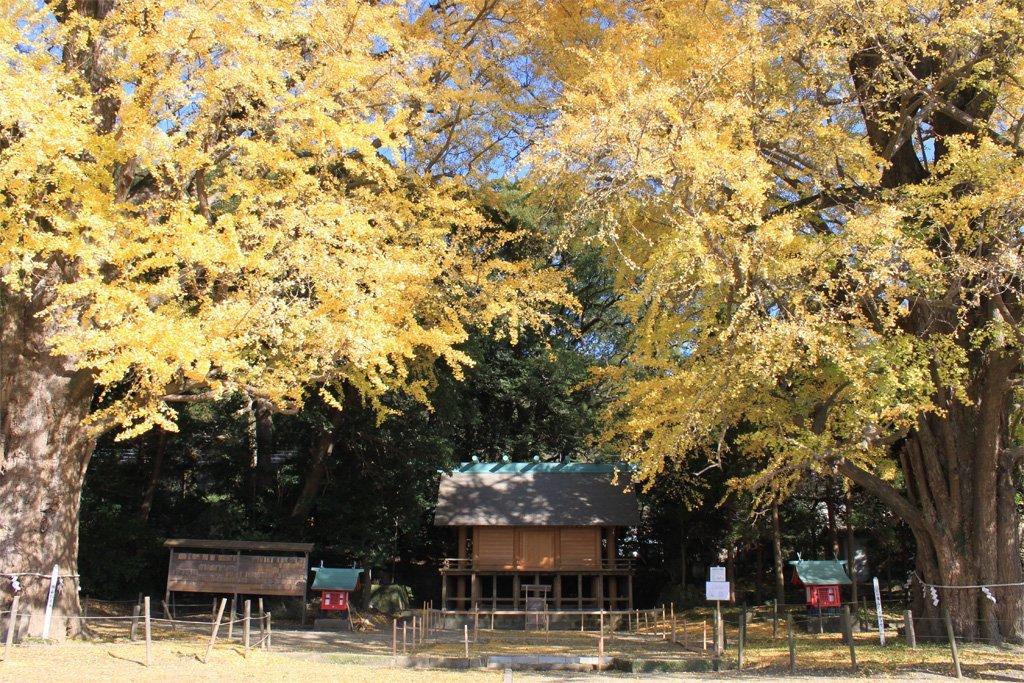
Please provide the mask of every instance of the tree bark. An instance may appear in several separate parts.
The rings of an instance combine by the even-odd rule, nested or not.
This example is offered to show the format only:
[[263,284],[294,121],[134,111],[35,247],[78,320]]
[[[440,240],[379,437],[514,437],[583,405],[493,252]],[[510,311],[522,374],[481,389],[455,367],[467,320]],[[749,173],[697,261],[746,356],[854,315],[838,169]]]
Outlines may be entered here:
[[[52,331],[48,317],[39,315],[52,297],[51,278],[44,277],[30,298],[0,288],[0,334],[0,511],[0,573],[19,573],[21,608],[28,613],[27,635],[41,636],[51,568],[56,564],[64,581],[54,603],[50,637],[57,639],[80,632],[80,622],[63,618],[79,614],[77,567],[80,498],[86,469],[96,441],[83,422],[90,412],[94,386],[91,374],[76,370],[69,359],[52,356],[47,345]],[[54,264],[50,275],[59,268]]]
[[158,427],[155,436],[155,443],[151,465],[150,474],[139,509],[139,519],[144,522],[148,522],[161,472],[166,448],[167,432]]
[[[1017,361],[999,354],[990,354],[979,369],[967,402],[947,399],[945,415],[925,414],[897,450],[907,486],[904,494],[884,480],[848,462],[841,463],[841,472],[884,502],[911,527],[917,545],[916,570],[925,583],[944,586],[972,586],[998,584],[1018,584],[1024,581],[1020,555],[1020,515],[1016,506],[1018,451],[1007,447],[1007,422],[1011,372]],[[949,610],[957,633],[968,639],[981,638],[997,642],[1005,638],[1024,643],[1024,589],[1020,585],[991,588],[995,605],[977,588],[938,588],[939,606],[934,606],[929,590],[923,596],[919,585],[915,587],[915,614],[927,619],[918,629],[927,634],[938,622],[943,606]]]
[[774,567],[775,589],[775,597],[779,605],[785,604],[785,588],[783,566],[783,559],[781,545],[781,524],[779,506],[778,502],[773,502],[772,507],[772,538]]

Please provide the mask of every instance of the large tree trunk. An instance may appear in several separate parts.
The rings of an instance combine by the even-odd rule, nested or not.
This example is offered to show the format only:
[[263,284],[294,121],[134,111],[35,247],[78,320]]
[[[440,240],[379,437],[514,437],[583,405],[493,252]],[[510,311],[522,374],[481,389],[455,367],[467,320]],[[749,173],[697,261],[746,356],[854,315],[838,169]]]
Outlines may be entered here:
[[159,483],[166,448],[167,432],[163,429],[158,427],[154,436],[155,442],[150,467],[150,475],[140,504],[138,517],[143,522],[148,522],[155,496],[156,489]]
[[[5,574],[19,574],[21,606],[29,618],[18,627],[22,634],[41,636],[52,567],[57,564],[62,581],[54,605],[49,637],[57,639],[80,632],[80,621],[63,617],[79,615],[77,566],[80,499],[85,472],[96,441],[83,424],[90,411],[94,386],[90,374],[74,370],[68,360],[50,355],[47,342],[51,331],[47,319],[38,315],[51,293],[44,277],[31,300],[0,289],[0,332],[3,338],[0,353],[0,569]],[[11,583],[6,577],[0,588],[10,596]]]
[[[882,500],[911,527],[918,546],[915,558],[918,575],[927,583],[949,587],[1021,583],[1020,516],[1015,500],[1019,450],[1010,448],[1008,423],[1012,379],[1020,372],[1021,354],[996,338],[979,341],[973,333],[1022,320],[1022,301],[987,286],[981,274],[978,281],[959,281],[954,274],[947,295],[928,300],[927,294],[910,298],[910,313],[899,322],[904,332],[923,340],[937,334],[951,339],[965,352],[969,396],[963,397],[943,381],[943,368],[933,364],[935,412],[920,416],[916,426],[896,448],[904,476],[906,493],[849,463],[842,463],[842,473]],[[975,82],[970,70],[945,62],[945,51],[905,56],[911,75],[897,87],[889,74],[890,47],[872,42],[850,58],[850,71],[860,103],[868,139],[874,150],[887,160],[880,183],[887,188],[909,187],[941,171],[951,138],[969,133],[977,143],[989,132],[998,97]],[[941,608],[949,609],[956,631],[967,638],[1024,640],[1024,587],[1017,585],[990,589],[997,601],[994,606],[978,588],[939,588],[939,607],[916,586],[917,614],[928,619],[918,627],[925,633],[938,622]],[[931,164],[923,164],[910,136],[900,129],[916,115],[934,138]],[[922,100],[947,101],[949,108],[905,110],[931,78],[943,86]],[[993,257],[993,246],[979,228],[980,244],[970,247],[972,260]],[[959,248],[937,237],[930,243],[939,258],[946,261]],[[997,36],[985,49],[993,54],[1019,49],[1004,36]],[[1011,221],[1000,227],[1009,234],[1020,227]],[[967,194],[972,188],[963,185],[955,191]],[[933,226],[940,235],[944,226]]]
[[845,503],[844,508],[845,512],[846,532],[846,555],[847,567],[852,581],[851,590],[851,601],[855,607],[858,602],[858,574],[856,568],[855,533],[852,516],[853,504],[852,484],[846,488],[845,497]]
[[292,524],[301,525],[305,523],[319,496],[338,437],[337,431],[343,423],[343,412],[330,407],[325,407],[329,414],[329,422],[320,429],[310,448],[310,457],[305,468],[302,487],[291,512]]
[[[844,474],[888,504],[910,527],[917,543],[916,570],[923,582],[941,586],[973,586],[1024,582],[1020,552],[1020,518],[1015,499],[1017,488],[1014,478],[1019,464],[1019,450],[1007,447],[1007,424],[1010,378],[1016,364],[1016,359],[992,352],[978,369],[967,403],[947,397],[944,403],[945,415],[923,415],[898,450],[907,490],[905,494],[873,475],[846,462],[840,466]],[[943,608],[949,609],[956,631],[965,637],[1024,642],[1024,587],[1019,585],[990,588],[997,602],[993,604],[979,588],[938,588],[939,606],[934,605],[929,591],[924,595],[915,581],[915,614],[926,619],[919,627],[922,632],[934,631]]]
[[772,537],[774,568],[775,590],[775,597],[779,606],[785,604],[785,586],[783,568],[783,559],[781,545],[781,525],[779,505],[777,501],[772,504]]

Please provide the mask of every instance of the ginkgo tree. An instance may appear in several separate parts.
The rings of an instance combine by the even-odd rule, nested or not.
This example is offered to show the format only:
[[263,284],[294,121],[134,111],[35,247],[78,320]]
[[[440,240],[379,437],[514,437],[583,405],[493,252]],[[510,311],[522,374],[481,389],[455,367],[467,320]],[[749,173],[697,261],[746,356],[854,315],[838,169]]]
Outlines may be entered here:
[[694,459],[692,473],[731,450],[757,463],[756,474],[733,483],[761,492],[764,500],[785,493],[806,471],[836,472],[880,498],[909,525],[917,542],[914,594],[925,631],[940,623],[940,609],[948,608],[960,634],[1024,639],[1024,599],[1018,495],[1023,451],[1014,438],[1024,336],[1024,29],[1020,3],[996,0],[721,2],[610,4],[592,20],[604,29],[572,46],[562,68],[557,122],[535,150],[537,177],[579,227],[620,256],[623,304],[635,320],[634,352],[620,372],[622,390],[608,438],[623,443],[644,477],[654,478],[668,463]]
[[[82,482],[97,434],[112,429],[129,438],[154,426],[175,430],[175,403],[240,394],[281,410],[296,410],[311,389],[332,403],[342,382],[358,389],[367,401],[395,389],[423,398],[432,365],[441,360],[458,371],[469,359],[459,348],[470,324],[508,334],[543,321],[553,303],[566,304],[562,275],[533,263],[504,260],[498,255],[520,236],[490,224],[477,206],[476,166],[486,169],[513,134],[501,125],[521,125],[529,115],[494,118],[503,89],[491,87],[491,99],[474,108],[462,90],[494,81],[514,55],[484,33],[505,24],[491,20],[492,4],[436,14],[436,9],[352,0],[199,3],[182,0],[52,2],[16,0],[0,8],[0,326],[0,590],[10,591],[15,575],[37,634],[51,566],[58,564],[63,581],[55,615],[76,614],[78,519]],[[524,90],[508,88],[507,111],[517,112]]]

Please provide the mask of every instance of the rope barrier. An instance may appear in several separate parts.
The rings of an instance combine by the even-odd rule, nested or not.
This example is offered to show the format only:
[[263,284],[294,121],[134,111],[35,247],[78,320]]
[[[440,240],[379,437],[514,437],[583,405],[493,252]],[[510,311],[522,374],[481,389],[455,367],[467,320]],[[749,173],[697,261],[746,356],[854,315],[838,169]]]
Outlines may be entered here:
[[950,585],[934,584],[926,582],[921,578],[915,570],[912,575],[917,579],[919,583],[926,587],[932,588],[953,589],[979,589],[1003,587],[1015,587],[1024,586],[1024,582],[1006,583],[983,584],[975,585]]

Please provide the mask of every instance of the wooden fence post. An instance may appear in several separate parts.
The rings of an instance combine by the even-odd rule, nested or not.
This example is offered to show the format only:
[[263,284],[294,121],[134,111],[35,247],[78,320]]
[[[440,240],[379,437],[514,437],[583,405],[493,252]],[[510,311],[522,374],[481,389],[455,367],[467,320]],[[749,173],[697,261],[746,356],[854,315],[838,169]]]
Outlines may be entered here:
[[793,619],[792,614],[787,614],[786,620],[787,626],[787,635],[789,650],[789,670],[791,674],[795,674],[796,670],[796,656]]
[[846,639],[849,649],[852,669],[857,670],[857,663],[854,638],[852,628],[852,619],[849,607],[844,605],[842,615],[842,625],[844,637]]
[[469,641],[468,628],[468,624],[464,624],[464,645],[465,657],[468,661],[469,655]]
[[479,620],[479,611],[477,607],[477,611],[474,612],[474,624],[473,641],[475,644],[478,640]]
[[397,619],[393,619],[392,622],[392,656],[395,657],[397,656]]
[[249,656],[250,646],[250,637],[251,601],[247,599],[243,604],[243,632],[244,654],[246,658]]
[[778,603],[777,599],[773,599],[772,626],[772,638],[773,640],[777,639],[778,621]]
[[948,609],[944,608],[942,611],[952,655],[956,676],[959,679],[963,677],[960,664],[958,651],[951,619]]
[[402,631],[403,639],[403,655],[408,654],[408,622],[403,620],[403,627]]
[[230,605],[227,637],[230,641],[233,637],[234,623],[236,616],[236,607],[237,609],[236,600],[237,596],[233,594]]
[[137,629],[138,623],[141,613],[141,605],[137,604],[134,605],[130,630],[130,641],[135,642],[137,639]]
[[266,632],[265,613],[263,610],[263,599],[259,598],[257,602],[258,608],[258,618],[260,641],[260,646],[262,650],[267,650],[266,637]]
[[671,603],[671,640],[673,644],[677,644],[677,639],[676,618],[674,610],[674,603]]
[[703,642],[702,647],[703,651],[707,651],[708,647],[707,626],[707,620],[706,617],[703,621]]
[[214,645],[219,629],[225,608],[228,600],[224,597],[221,601],[215,617],[214,623],[211,632],[211,636],[206,651],[203,662],[207,663],[211,651]]
[[417,618],[414,614],[412,617],[412,624],[411,641],[413,649],[415,651],[417,640]]
[[661,629],[660,627],[661,635],[663,640],[668,640],[667,623],[666,608],[663,603],[661,610]]
[[18,611],[20,596],[15,595],[12,602],[8,623],[3,654],[3,659],[6,660],[8,656],[10,647],[12,643],[17,626]]
[[146,596],[144,600],[145,626],[146,656],[146,667],[150,666],[151,662],[151,622],[150,597]]
[[917,647],[912,611],[910,610],[906,610],[904,616],[904,626],[907,645],[912,649],[916,649]]
[[598,653],[598,670],[603,669],[604,659],[604,613],[603,609],[600,613],[600,615]]
[[269,610],[266,614],[266,649],[269,651],[272,645],[272,614]]
[[742,670],[744,663],[744,654],[746,630],[746,609],[744,606],[741,611],[738,638],[738,663],[737,668]]

